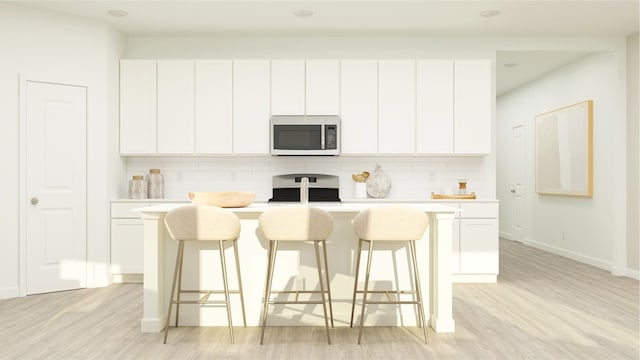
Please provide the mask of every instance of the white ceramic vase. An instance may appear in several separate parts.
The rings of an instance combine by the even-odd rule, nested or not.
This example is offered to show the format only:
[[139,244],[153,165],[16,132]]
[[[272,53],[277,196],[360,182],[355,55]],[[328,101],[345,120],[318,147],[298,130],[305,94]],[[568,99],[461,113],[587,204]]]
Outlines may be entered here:
[[391,187],[391,181],[389,177],[384,173],[379,165],[377,165],[372,175],[366,180],[367,190],[368,195],[373,198],[385,198],[388,194]]

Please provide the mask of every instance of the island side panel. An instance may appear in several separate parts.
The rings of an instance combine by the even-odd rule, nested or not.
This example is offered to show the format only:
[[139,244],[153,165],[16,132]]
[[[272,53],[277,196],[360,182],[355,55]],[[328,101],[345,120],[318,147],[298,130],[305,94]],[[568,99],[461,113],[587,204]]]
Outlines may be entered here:
[[141,321],[141,332],[159,332],[163,329],[165,324],[164,313],[165,309],[164,292],[164,271],[163,267],[164,251],[164,235],[165,231],[164,220],[164,213],[147,213],[142,213],[142,217],[144,224],[144,276],[143,307],[143,318]]
[[451,268],[453,229],[454,213],[430,213],[431,222],[430,231],[431,241],[430,262],[431,277],[430,286],[430,326],[438,333],[451,333],[455,332],[455,322],[452,315],[452,279]]

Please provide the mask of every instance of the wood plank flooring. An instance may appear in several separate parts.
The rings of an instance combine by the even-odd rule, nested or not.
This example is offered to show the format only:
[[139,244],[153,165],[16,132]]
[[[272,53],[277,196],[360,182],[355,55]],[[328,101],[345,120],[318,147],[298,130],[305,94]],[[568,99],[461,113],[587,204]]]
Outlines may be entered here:
[[168,344],[162,345],[162,334],[144,334],[139,332],[139,321],[142,316],[142,284],[128,284],[0,300],[0,359],[332,359],[555,359],[579,359],[636,360],[640,358],[639,321],[639,282],[633,279],[613,276],[602,270],[506,240],[501,240],[499,282],[495,284],[454,284],[454,317],[456,321],[456,334],[435,334],[430,331],[430,344],[421,343],[421,332],[416,328],[387,327],[365,328],[362,345],[356,345],[357,330],[339,326],[331,331],[333,345],[327,345],[323,327],[272,327],[267,329],[264,346],[259,345],[260,329],[235,327],[236,344],[230,345],[226,327],[181,327],[170,331]]

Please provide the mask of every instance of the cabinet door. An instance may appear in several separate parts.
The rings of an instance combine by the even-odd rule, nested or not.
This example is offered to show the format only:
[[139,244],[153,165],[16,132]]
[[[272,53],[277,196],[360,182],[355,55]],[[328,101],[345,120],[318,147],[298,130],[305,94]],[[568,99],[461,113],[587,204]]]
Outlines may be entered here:
[[460,269],[461,273],[470,274],[497,274],[499,270],[499,260],[498,223],[497,219],[460,219]]
[[337,115],[340,111],[339,100],[340,88],[340,63],[336,60],[306,60],[306,114],[311,115]]
[[488,154],[491,150],[492,90],[491,61],[482,59],[478,60],[455,60],[454,93],[454,112],[455,116],[454,125],[454,153],[459,154]]
[[156,60],[121,60],[120,65],[120,154],[126,155],[156,154],[156,131],[157,127],[156,116]]
[[275,115],[305,115],[305,64],[304,60],[273,60],[271,63],[271,113]]
[[232,97],[232,62],[228,60],[197,60],[195,64],[195,145],[197,154],[230,154],[232,150],[232,135],[233,115],[232,108],[233,104]]
[[237,154],[269,154],[269,126],[270,106],[269,95],[270,81],[268,60],[240,60],[233,63],[233,112],[234,116],[233,123],[233,152]]
[[415,120],[416,110],[415,106],[416,92],[415,60],[380,60],[378,66],[378,74],[379,80],[378,93],[379,97],[378,102],[378,131],[379,137],[378,152],[385,154],[413,154],[415,150]]
[[417,116],[416,127],[417,137],[417,152],[421,154],[452,154],[454,149],[454,112],[453,101],[454,95],[453,70],[453,60],[419,60],[417,64],[416,85],[417,104],[416,108]]
[[111,219],[111,272],[115,274],[142,274],[144,271],[143,263],[144,253],[144,226],[141,219]]
[[158,154],[193,154],[194,150],[194,62],[190,60],[158,60],[157,80],[158,84],[158,133]]
[[378,90],[377,73],[377,60],[346,60],[341,62],[341,106],[342,154],[376,154],[378,149],[377,143],[378,139],[377,122],[377,94]]

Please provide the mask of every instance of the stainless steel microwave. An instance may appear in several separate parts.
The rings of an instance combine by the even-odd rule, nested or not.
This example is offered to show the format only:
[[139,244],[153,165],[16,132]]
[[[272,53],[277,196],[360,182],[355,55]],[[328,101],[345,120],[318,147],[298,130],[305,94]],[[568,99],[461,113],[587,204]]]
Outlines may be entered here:
[[331,155],[335,156],[340,154],[340,117],[333,115],[273,115],[270,120],[270,143],[272,155]]

